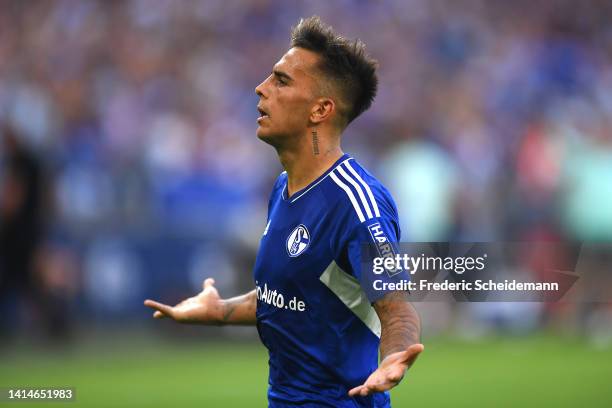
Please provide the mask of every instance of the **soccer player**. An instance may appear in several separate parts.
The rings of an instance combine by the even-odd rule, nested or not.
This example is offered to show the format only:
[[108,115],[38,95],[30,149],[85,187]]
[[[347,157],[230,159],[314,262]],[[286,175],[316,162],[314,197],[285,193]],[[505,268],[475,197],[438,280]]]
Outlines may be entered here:
[[257,137],[275,148],[285,170],[274,184],[269,202],[268,217],[254,268],[255,290],[227,300],[220,297],[211,278],[204,280],[203,291],[173,307],[150,300],[144,303],[155,310],[154,318],[169,317],[179,322],[219,325],[232,324],[256,324],[261,340],[269,352],[269,406],[338,407],[390,407],[388,390],[398,384],[423,349],[419,342],[420,321],[405,292],[373,290],[373,281],[389,282],[398,277],[390,273],[376,275],[361,266],[362,243],[373,243],[379,251],[400,240],[397,210],[389,192],[340,147],[341,135],[346,126],[371,105],[377,89],[376,63],[366,55],[364,43],[340,37],[317,17],[301,20],[292,32],[291,47],[274,66],[272,72],[255,90],[260,99]]

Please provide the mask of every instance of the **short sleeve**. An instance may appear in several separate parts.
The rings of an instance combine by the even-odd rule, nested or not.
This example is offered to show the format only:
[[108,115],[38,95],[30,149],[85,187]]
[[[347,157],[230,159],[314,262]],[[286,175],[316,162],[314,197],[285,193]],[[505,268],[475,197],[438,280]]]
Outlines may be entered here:
[[406,272],[399,270],[383,270],[383,268],[374,268],[374,258],[383,258],[391,256],[395,257],[400,234],[397,220],[390,217],[378,217],[354,226],[352,232],[348,235],[346,245],[348,262],[353,276],[358,279],[370,303],[374,303],[388,293],[398,290],[402,283],[408,283],[409,276]]

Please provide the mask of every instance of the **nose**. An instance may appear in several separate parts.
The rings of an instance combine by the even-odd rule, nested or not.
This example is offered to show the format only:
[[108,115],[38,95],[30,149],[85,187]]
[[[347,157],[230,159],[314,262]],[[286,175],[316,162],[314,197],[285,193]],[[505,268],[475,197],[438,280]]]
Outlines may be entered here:
[[269,77],[268,77],[255,88],[255,90],[256,94],[260,97],[264,97],[264,88],[267,81]]
[[263,85],[265,81],[261,83],[255,88],[255,92],[259,97],[263,97]]

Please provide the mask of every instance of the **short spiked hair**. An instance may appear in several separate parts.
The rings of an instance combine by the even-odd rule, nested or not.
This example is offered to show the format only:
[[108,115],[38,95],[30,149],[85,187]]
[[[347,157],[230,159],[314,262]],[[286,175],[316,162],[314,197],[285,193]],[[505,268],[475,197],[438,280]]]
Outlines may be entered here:
[[293,27],[291,34],[291,47],[298,47],[314,52],[320,56],[319,68],[323,75],[332,82],[339,94],[344,109],[339,109],[339,113],[344,119],[344,127],[370,107],[376,94],[378,81],[376,71],[378,65],[376,61],[368,56],[365,50],[365,44],[359,40],[350,40],[336,34],[331,26],[324,24],[317,15],[305,19],[301,19],[297,26]]

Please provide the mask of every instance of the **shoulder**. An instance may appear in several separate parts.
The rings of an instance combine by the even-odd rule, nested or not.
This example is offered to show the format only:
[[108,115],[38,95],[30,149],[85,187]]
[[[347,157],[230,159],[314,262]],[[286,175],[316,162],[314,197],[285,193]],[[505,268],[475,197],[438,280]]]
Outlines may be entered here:
[[348,158],[339,164],[330,172],[327,187],[327,194],[328,200],[333,200],[338,210],[345,215],[345,221],[352,226],[383,218],[397,220],[397,208],[391,195],[384,185],[353,158]]

